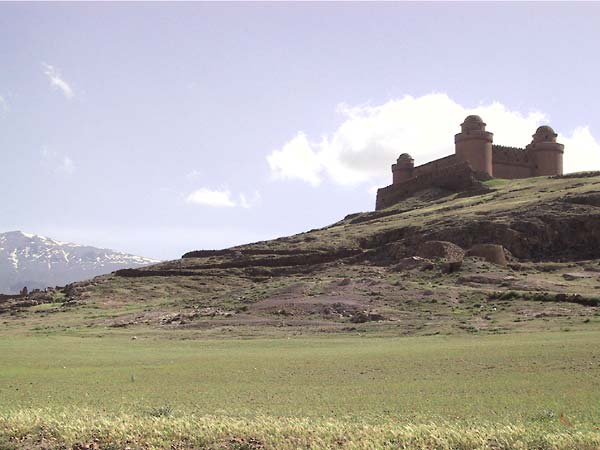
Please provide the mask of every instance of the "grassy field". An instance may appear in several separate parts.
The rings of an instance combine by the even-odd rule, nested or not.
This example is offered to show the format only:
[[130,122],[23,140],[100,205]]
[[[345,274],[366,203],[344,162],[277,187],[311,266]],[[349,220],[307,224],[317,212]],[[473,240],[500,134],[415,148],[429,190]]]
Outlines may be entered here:
[[313,338],[233,340],[200,340],[170,339],[158,332],[133,340],[127,335],[101,337],[4,335],[0,343],[0,448],[58,448],[62,445],[103,448],[253,448],[378,448],[469,449],[534,448],[539,449],[600,448],[600,331],[476,336],[443,336],[396,338],[325,337]]
[[[126,274],[108,274],[85,282],[0,303],[0,449],[270,449],[568,450],[600,450],[600,267],[597,225],[600,220],[597,195],[600,176],[589,177],[492,181],[486,184],[495,190],[464,194],[423,193],[386,210],[356,214],[321,229],[216,253],[201,253]],[[507,265],[468,256],[450,267],[441,255],[418,259],[420,240],[449,240],[467,250],[477,243],[499,243],[509,250]]]

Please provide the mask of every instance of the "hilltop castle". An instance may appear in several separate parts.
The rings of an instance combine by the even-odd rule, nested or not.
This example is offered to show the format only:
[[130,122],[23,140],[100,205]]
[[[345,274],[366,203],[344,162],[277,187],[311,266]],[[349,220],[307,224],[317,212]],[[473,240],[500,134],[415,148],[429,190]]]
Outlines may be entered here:
[[514,179],[541,176],[563,175],[563,161],[564,145],[556,142],[557,135],[550,126],[540,126],[535,132],[532,142],[524,148],[507,147],[493,144],[493,133],[486,131],[486,125],[478,115],[469,115],[461,125],[461,132],[455,135],[455,154],[415,167],[413,158],[407,152],[400,155],[396,163],[392,165],[393,183],[377,191],[376,210],[384,209],[421,190],[432,187],[436,187],[456,191],[470,188],[476,186],[480,180],[494,178]]

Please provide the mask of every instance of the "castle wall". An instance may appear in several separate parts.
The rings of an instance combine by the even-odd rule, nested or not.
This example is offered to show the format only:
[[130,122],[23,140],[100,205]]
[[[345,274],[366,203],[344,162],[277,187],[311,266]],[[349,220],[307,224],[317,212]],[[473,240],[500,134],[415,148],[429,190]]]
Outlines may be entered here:
[[407,152],[400,155],[396,164],[392,165],[393,184],[377,191],[376,210],[386,208],[422,190],[433,187],[438,187],[453,191],[467,189],[482,185],[478,181],[492,178],[517,179],[538,176],[561,175],[563,171],[563,161],[564,145],[556,142],[557,135],[552,128],[546,125],[538,127],[530,144],[523,148],[493,145],[493,133],[486,131],[486,125],[478,115],[469,115],[461,125],[461,132],[455,135],[455,154],[415,167],[413,158]]
[[494,178],[507,179],[516,179],[527,178],[531,177],[531,168],[527,166],[522,166],[509,164],[499,163],[494,163],[493,168]]
[[520,148],[497,145],[493,145],[492,150],[493,174],[495,178],[512,179],[527,178],[532,176],[533,166],[534,162],[530,154],[527,150]]
[[480,182],[475,179],[473,170],[467,162],[459,162],[452,165],[445,166],[435,170],[432,169],[401,184],[388,186],[378,189],[376,203],[376,210],[384,209],[409,197],[417,192],[434,187],[445,189],[451,191],[458,191],[472,189],[481,186]]
[[456,155],[453,154],[430,162],[419,166],[415,167],[413,171],[413,176],[419,176],[439,170],[456,164]]

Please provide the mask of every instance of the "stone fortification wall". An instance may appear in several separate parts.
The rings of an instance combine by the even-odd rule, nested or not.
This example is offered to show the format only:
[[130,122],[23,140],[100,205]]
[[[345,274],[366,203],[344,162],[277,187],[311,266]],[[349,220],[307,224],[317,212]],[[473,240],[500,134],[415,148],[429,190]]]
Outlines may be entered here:
[[523,148],[514,147],[499,145],[492,145],[494,162],[499,162],[511,164],[530,165],[529,152]]
[[456,156],[457,155],[453,154],[434,161],[415,167],[413,172],[413,176],[415,177],[427,174],[454,165],[457,161]]
[[378,190],[376,202],[376,210],[384,209],[409,197],[417,192],[430,188],[435,187],[452,191],[459,191],[473,189],[481,187],[481,183],[475,178],[474,173],[470,166],[467,162],[460,162],[434,170],[428,171],[418,176],[412,178],[401,184],[387,186]]
[[532,177],[533,162],[530,154],[527,150],[520,148],[497,145],[493,145],[492,149],[493,155],[492,159],[493,163],[493,175],[495,178],[514,179]]
[[21,293],[19,294],[0,294],[0,303],[13,299],[25,297],[26,296]]
[[540,176],[550,176],[563,174],[563,161],[564,145],[556,142],[558,134],[550,127],[546,125],[538,127],[531,143],[524,148],[520,148],[493,144],[493,133],[486,131],[486,125],[478,115],[469,115],[461,125],[461,132],[455,135],[455,153],[440,159],[415,167],[413,158],[407,153],[402,153],[392,167],[393,184],[377,191],[376,210],[384,209],[412,195],[418,191],[433,187],[438,187],[454,191],[472,188],[482,180],[493,178],[516,179]]

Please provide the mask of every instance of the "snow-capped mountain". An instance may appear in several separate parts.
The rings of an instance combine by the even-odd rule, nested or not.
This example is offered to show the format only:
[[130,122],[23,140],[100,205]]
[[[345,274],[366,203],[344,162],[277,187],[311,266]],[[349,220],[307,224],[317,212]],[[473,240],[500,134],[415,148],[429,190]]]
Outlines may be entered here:
[[26,285],[28,289],[43,288],[50,286],[60,286],[124,268],[131,268],[160,262],[155,260],[114,251],[112,250],[61,242],[45,237],[18,231],[0,233],[0,293],[16,293]]

